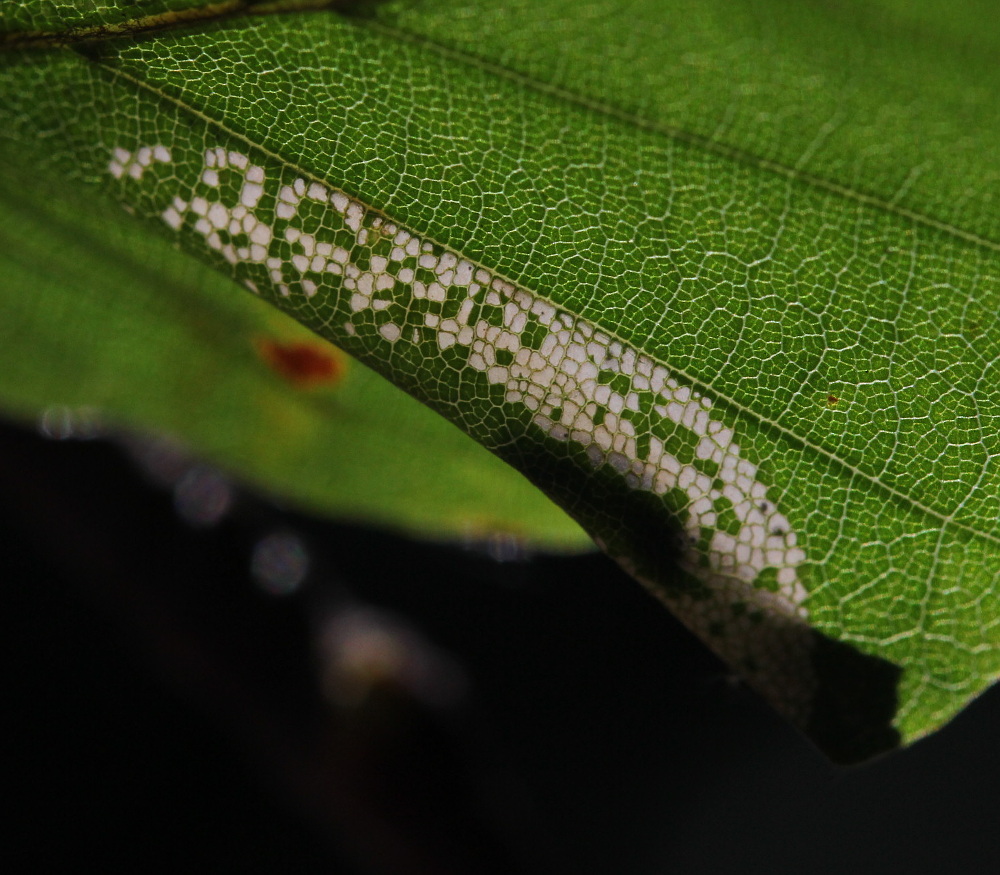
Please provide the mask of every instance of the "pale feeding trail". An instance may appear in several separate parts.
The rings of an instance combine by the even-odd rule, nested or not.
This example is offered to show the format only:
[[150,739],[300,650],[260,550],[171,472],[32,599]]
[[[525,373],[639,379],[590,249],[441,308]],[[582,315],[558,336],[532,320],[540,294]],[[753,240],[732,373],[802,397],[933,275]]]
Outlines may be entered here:
[[[199,176],[162,208],[161,219],[175,232],[197,236],[232,265],[249,267],[254,278],[242,280],[254,292],[267,277],[281,295],[313,297],[320,289],[347,298],[342,329],[348,336],[375,330],[386,345],[414,343],[438,355],[447,349],[468,349],[465,365],[504,390],[504,402],[530,409],[532,424],[551,439],[581,446],[594,469],[609,465],[631,488],[670,498],[687,535],[681,565],[711,592],[668,596],[669,606],[722,656],[739,667],[778,708],[801,723],[807,716],[814,685],[809,663],[811,633],[807,625],[806,594],[797,570],[807,558],[788,519],[767,496],[767,487],[708,398],[677,381],[665,367],[546,300],[393,223],[342,192],[313,181],[268,172],[241,152],[215,148],[205,151]],[[163,145],[114,150],[108,170],[117,179],[139,182],[154,164],[172,164],[171,151]]]

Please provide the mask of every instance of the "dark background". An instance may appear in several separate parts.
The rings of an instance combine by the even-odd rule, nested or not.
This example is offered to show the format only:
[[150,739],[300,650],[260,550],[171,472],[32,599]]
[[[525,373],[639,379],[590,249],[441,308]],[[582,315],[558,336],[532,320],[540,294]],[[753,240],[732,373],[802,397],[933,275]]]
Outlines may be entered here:
[[[177,482],[192,463],[178,463],[173,490],[155,484],[118,442],[52,439],[4,425],[0,429],[0,555],[4,660],[3,760],[5,872],[225,872],[634,875],[661,873],[916,873],[1000,871],[1000,694],[992,690],[942,731],[905,751],[853,770],[832,766],[743,687],[650,597],[602,556],[527,557],[510,544],[440,545],[298,515],[241,489],[215,523],[192,524],[177,513]],[[309,553],[309,575],[287,596],[267,593],[249,571],[256,544],[273,532],[292,533]],[[333,658],[323,644],[351,616],[375,634]]]

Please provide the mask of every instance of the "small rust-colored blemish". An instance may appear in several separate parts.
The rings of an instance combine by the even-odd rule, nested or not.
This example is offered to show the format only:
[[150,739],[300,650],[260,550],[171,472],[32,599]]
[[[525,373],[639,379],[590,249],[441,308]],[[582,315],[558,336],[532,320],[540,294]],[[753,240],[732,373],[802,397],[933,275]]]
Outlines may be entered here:
[[343,377],[346,370],[346,363],[340,353],[333,348],[317,342],[295,341],[282,342],[268,338],[259,338],[254,342],[258,353],[268,366],[294,386],[301,389],[309,389],[337,384]]
[[834,407],[839,403],[840,399],[836,396],[832,394],[828,394],[827,402],[830,407]]

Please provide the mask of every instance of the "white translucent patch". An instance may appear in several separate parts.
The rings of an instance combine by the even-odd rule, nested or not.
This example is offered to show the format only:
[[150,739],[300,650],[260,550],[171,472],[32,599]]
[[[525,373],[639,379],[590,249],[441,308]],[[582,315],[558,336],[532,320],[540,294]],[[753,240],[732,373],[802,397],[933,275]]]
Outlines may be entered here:
[[133,152],[119,147],[112,150],[112,157],[107,168],[109,173],[117,179],[127,176],[137,180],[141,179],[146,169],[154,163],[171,163],[171,154],[169,149],[162,145],[140,147]]
[[240,199],[241,203],[249,209],[254,209],[258,205],[259,201],[263,194],[264,190],[262,185],[248,180],[242,186]]
[[[458,353],[468,368],[502,391],[503,403],[527,410],[532,427],[549,439],[577,447],[589,468],[613,471],[629,488],[662,496],[682,516],[681,565],[715,596],[670,595],[669,604],[724,657],[738,664],[779,707],[800,720],[813,692],[808,663],[807,593],[797,571],[807,561],[798,536],[735,437],[732,414],[717,413],[712,400],[675,377],[665,366],[542,298],[386,220],[343,193],[299,177],[272,181],[273,214],[260,211],[266,183],[265,171],[242,153],[210,148],[196,184],[161,213],[164,223],[178,231],[189,214],[206,245],[232,264],[252,265],[281,295],[311,298],[326,290],[323,308],[340,303],[348,317],[341,330],[349,337],[374,329],[384,342],[422,344],[430,340],[454,368]],[[161,146],[114,151],[107,170],[118,179],[159,159]],[[302,198],[326,205],[322,218],[296,219]],[[413,325],[412,302],[424,301],[419,330]],[[225,203],[219,190],[239,191],[236,203]],[[283,221],[281,240],[275,240],[274,219]],[[384,239],[386,249],[373,250]]]
[[399,339],[402,333],[400,328],[396,323],[388,322],[379,327],[379,333],[388,341],[393,343]]
[[178,230],[183,223],[183,218],[176,208],[172,206],[163,211],[162,218],[173,230]]

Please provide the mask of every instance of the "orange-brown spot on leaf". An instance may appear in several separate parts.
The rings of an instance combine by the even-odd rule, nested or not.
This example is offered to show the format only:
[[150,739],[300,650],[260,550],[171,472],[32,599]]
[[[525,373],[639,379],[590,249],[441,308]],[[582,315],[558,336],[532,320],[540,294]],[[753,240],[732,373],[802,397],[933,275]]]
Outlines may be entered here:
[[269,367],[297,388],[306,389],[334,385],[342,379],[346,371],[346,362],[342,354],[334,348],[321,342],[293,341],[282,342],[268,338],[258,338],[255,343],[258,354]]
[[827,400],[828,406],[832,407],[836,406],[840,400],[836,395],[829,394]]

